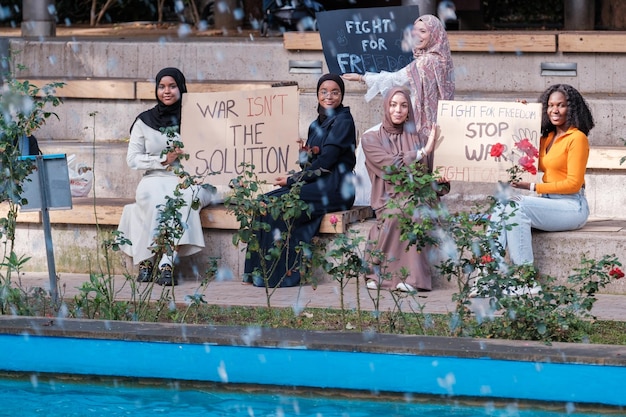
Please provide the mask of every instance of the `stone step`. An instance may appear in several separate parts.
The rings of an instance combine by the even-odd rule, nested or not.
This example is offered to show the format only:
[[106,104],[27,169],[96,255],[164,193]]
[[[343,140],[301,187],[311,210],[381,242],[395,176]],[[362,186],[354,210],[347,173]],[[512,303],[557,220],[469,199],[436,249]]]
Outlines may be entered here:
[[[565,232],[547,232],[533,231],[533,246],[536,266],[541,273],[558,278],[559,282],[565,282],[566,277],[572,274],[574,268],[581,268],[580,260],[584,256],[588,259],[600,260],[604,255],[616,255],[623,266],[621,270],[626,270],[626,219],[613,219],[591,218],[585,226],[580,230]],[[626,280],[622,279],[615,281],[602,291],[606,293],[621,294],[626,294]]]
[[[136,187],[143,173],[129,169],[126,162],[127,141],[91,142],[85,142],[73,140],[42,140],[39,144],[45,154],[64,153],[68,155],[76,155],[77,161],[84,162],[89,166],[94,166],[94,186],[90,197],[95,190],[97,197],[108,198],[134,198]],[[626,206],[626,177],[624,169],[594,169],[588,169],[586,180],[586,192],[592,216],[602,218],[626,218],[626,216],[620,208]],[[457,181],[452,181],[451,192],[443,199],[452,211],[458,211],[466,209],[475,202],[485,201],[487,197],[494,194],[497,186],[493,183],[483,183],[479,182],[469,183]],[[626,155],[626,147],[623,154]]]
[[[55,140],[59,138],[91,142],[91,141],[128,140],[130,127],[138,114],[155,104],[155,100],[140,100],[67,98],[62,105],[53,109],[60,119],[50,118],[35,134],[45,140]],[[589,140],[592,146],[624,146],[621,133],[624,128],[620,111],[626,104],[626,94],[613,94],[609,100],[605,95],[591,94],[584,94],[595,117],[596,126],[590,131]],[[350,106],[357,128],[357,133],[363,132],[380,122],[382,101],[379,95],[369,102],[364,101],[365,88],[359,85],[355,86],[349,84],[346,88],[345,104]],[[315,85],[310,85],[308,81],[298,82],[300,96],[299,105],[299,128],[301,137],[306,137],[308,125],[316,116],[316,102]],[[513,92],[499,93],[478,91],[456,93],[455,101],[501,101],[510,102],[516,99],[536,102],[540,92]]]

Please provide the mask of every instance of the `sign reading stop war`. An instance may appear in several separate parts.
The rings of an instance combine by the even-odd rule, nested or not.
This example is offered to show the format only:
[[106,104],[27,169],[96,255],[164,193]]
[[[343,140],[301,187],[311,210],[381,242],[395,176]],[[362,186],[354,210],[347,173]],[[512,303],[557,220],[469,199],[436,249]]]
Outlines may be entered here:
[[337,74],[352,73],[379,72],[383,71],[394,72],[402,68],[413,60],[412,50],[402,50],[402,42],[405,29],[412,27],[414,22],[419,16],[419,8],[415,6],[397,6],[393,7],[366,8],[362,9],[348,9],[320,12],[316,14],[325,59],[330,72]]
[[297,168],[298,151],[297,140],[299,136],[298,123],[298,93],[297,86],[289,86],[254,90],[207,93],[186,93],[183,97],[181,135],[185,152],[190,155],[190,159],[183,162],[186,170],[194,175],[217,174],[207,177],[207,182],[216,186],[227,186],[230,180],[243,172],[242,162],[253,164],[260,179],[272,182],[274,178]]
[[[510,175],[505,171],[516,163],[522,154],[518,150],[513,157],[511,153],[516,142],[527,139],[538,149],[539,144],[541,117],[541,103],[526,104],[515,102],[453,101],[439,101],[437,122],[441,129],[442,140],[435,153],[435,167],[441,175],[450,180],[469,182],[485,182],[508,181]],[[490,156],[491,149],[498,142],[506,147],[500,159]],[[523,181],[535,182],[536,177],[524,172]]]

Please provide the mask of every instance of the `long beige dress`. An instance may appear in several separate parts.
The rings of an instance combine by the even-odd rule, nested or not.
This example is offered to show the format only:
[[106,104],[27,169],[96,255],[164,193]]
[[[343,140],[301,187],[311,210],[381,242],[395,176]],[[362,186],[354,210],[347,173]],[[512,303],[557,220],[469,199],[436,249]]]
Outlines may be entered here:
[[[371,205],[376,214],[377,222],[370,230],[369,235],[368,253],[384,253],[384,259],[369,258],[371,273],[367,275],[367,279],[377,280],[381,288],[395,289],[399,283],[403,282],[418,290],[432,290],[431,272],[425,252],[417,250],[414,246],[408,247],[407,241],[402,241],[398,218],[401,214],[398,210],[389,208],[387,203],[392,199],[400,203],[406,196],[397,192],[392,184],[386,180],[384,168],[406,166],[418,160],[418,152],[423,146],[415,134],[406,133],[405,129],[412,121],[412,110],[409,111],[409,120],[400,126],[392,124],[387,110],[383,110],[385,121],[365,132],[362,138],[362,144],[366,159],[366,165],[372,185],[371,196]],[[391,97],[399,91],[409,94],[404,88],[394,88],[386,94],[384,109],[388,109]],[[404,280],[402,276],[403,267],[408,274]],[[391,274],[391,279],[387,279],[384,274]]]

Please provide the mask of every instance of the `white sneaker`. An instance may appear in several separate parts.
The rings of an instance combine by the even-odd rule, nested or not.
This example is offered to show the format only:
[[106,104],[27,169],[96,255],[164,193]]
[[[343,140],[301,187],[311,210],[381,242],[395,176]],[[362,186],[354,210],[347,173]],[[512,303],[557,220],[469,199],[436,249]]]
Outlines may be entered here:
[[478,286],[474,285],[475,286],[472,286],[470,290],[469,295],[470,298],[474,298],[478,297],[479,293],[479,289]]
[[377,290],[378,288],[378,283],[374,280],[368,280],[366,286],[368,289],[373,290]]
[[415,288],[408,284],[400,282],[396,287],[397,290],[403,292],[416,292]]
[[541,286],[535,283],[530,288],[528,285],[520,286],[509,287],[503,291],[504,295],[513,297],[517,296],[526,295],[535,295],[539,294],[542,290]]

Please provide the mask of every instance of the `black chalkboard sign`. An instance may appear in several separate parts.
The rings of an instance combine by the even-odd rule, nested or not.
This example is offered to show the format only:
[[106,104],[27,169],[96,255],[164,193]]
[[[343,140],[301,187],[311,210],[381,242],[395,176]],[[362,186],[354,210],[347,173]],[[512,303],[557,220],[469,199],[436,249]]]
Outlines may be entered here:
[[351,73],[379,72],[383,71],[394,72],[410,63],[413,58],[411,50],[406,51],[402,50],[402,41],[405,29],[410,29],[415,21],[419,16],[419,6],[396,6],[390,7],[352,9],[318,12],[316,16],[322,43],[325,59],[330,72],[338,74]]

